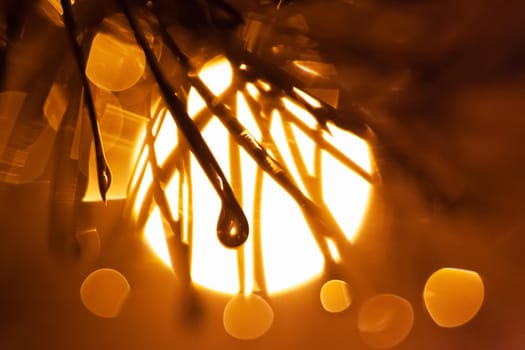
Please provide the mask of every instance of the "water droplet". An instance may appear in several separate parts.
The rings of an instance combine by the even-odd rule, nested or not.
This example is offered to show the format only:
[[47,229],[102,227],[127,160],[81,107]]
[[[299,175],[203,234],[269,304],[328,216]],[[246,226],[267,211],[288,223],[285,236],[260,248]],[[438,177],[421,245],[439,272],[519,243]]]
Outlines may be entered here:
[[112,178],[110,169],[103,155],[98,157],[98,164],[101,164],[98,168],[98,178],[99,190],[102,198],[105,203],[106,199],[106,195],[110,187]]
[[236,202],[229,200],[223,200],[217,224],[217,234],[218,238],[223,245],[229,248],[234,248],[243,244],[247,239],[249,232],[249,226],[247,220],[243,211]]

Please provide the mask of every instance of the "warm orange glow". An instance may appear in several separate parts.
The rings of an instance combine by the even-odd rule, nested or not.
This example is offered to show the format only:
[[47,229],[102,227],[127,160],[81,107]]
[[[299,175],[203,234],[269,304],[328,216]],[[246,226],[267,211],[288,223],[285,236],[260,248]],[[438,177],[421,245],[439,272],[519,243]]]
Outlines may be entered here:
[[[222,94],[231,85],[233,77],[233,71],[229,62],[223,56],[218,56],[218,57],[205,64],[202,68],[199,74],[200,78],[216,96]],[[198,112],[204,108],[206,104],[200,95],[194,89],[190,89],[188,96],[188,106],[187,110],[189,115],[192,117],[196,116]]]
[[[112,172],[112,184],[106,196],[107,200],[123,199],[127,197],[129,180],[132,176],[139,154],[140,146],[143,144],[146,126],[148,121],[147,119],[131,112],[125,110],[113,103],[108,103],[105,107],[99,121],[102,141],[104,145],[106,157]],[[90,152],[88,185],[82,201],[97,201],[101,200],[98,187],[97,173],[94,147],[92,144]]]
[[291,63],[306,73],[316,76],[332,76],[336,74],[336,70],[334,65],[324,62],[299,60],[295,60]]
[[[45,171],[55,143],[56,133],[51,124],[45,126],[31,144],[23,146],[10,146],[11,136],[16,129],[22,110],[27,94],[22,92],[14,91],[5,91],[0,93],[0,163],[4,164],[4,168],[0,173],[0,181],[5,183],[16,184],[27,183],[37,179]],[[61,107],[58,107],[55,113],[59,111]]]
[[432,319],[441,327],[455,327],[460,326],[468,322],[477,314],[481,307],[484,299],[484,287],[482,279],[477,272],[462,269],[450,268],[444,268],[437,271],[430,276],[425,286],[423,294],[425,305]]
[[[367,209],[371,189],[371,185],[354,172],[351,171],[340,162],[326,152],[323,152],[322,156],[323,172],[323,195],[328,207],[345,234],[348,240],[353,242],[357,240],[357,233]],[[344,131],[329,124],[332,136],[324,135],[326,139],[358,164],[367,172],[371,173],[371,162],[369,148],[365,141],[350,133]]]
[[172,116],[168,110],[165,115],[162,119],[162,122],[154,143],[154,149],[158,164],[161,165],[165,162],[171,151],[176,147],[178,143],[177,132],[177,128]]
[[237,95],[237,117],[240,122],[246,127],[255,138],[256,140],[261,141],[261,133],[254,118],[242,93],[238,92]]
[[213,93],[213,94],[217,96],[225,92],[227,88],[231,85],[233,78],[233,72],[232,68],[230,64],[226,58],[222,56],[217,56],[217,57],[206,63],[199,72],[199,76],[202,80]]
[[317,108],[321,107],[321,105],[319,101],[308,94],[300,90],[301,89],[294,88],[294,92],[298,94],[300,96],[311,106],[315,108]]
[[231,299],[226,306],[223,315],[223,325],[228,334],[238,339],[247,340],[258,338],[266,333],[270,328],[273,323],[274,316],[273,311],[268,303],[264,299],[259,296],[254,294],[250,295],[239,294]]
[[414,312],[411,304],[405,299],[393,294],[381,294],[368,299],[361,308],[358,315],[358,328],[365,343],[369,346],[376,349],[384,349],[391,348],[399,344],[408,336],[412,329],[414,321]]
[[[54,7],[57,12],[61,15],[63,14],[63,9],[60,0],[48,0],[49,3]],[[70,3],[73,5],[75,2],[75,0],[71,0]]]
[[269,291],[276,292],[288,289],[307,282],[321,274],[324,267],[323,257],[297,205],[283,189],[265,174],[263,187],[261,221],[262,247],[267,286]]
[[126,278],[119,272],[113,269],[104,268],[92,272],[83,282],[80,289],[80,295],[83,305],[92,313],[100,317],[109,318],[113,318],[118,316],[130,292],[130,286]]
[[145,57],[143,52],[131,37],[127,38],[118,37],[116,33],[108,33],[101,31],[94,36],[86,65],[86,74],[92,83],[102,89],[112,91],[120,91],[128,89],[137,83],[144,73],[145,69]]
[[93,262],[98,258],[101,250],[101,242],[100,237],[96,229],[87,229],[89,230],[78,231],[76,235],[76,240],[79,246],[81,258],[85,261]]
[[305,64],[305,62],[304,61],[294,60],[292,63],[299,68],[305,72],[312,75],[319,76],[319,73],[309,64]]
[[339,251],[335,243],[332,239],[328,238],[327,237],[326,242],[332,258],[335,262],[340,262],[341,260],[340,252]]
[[26,97],[26,93],[15,91],[7,91],[3,92],[0,92],[0,154],[3,154],[5,148],[7,144],[13,128],[19,116],[24,103]]
[[68,101],[65,89],[60,85],[58,83],[54,83],[51,88],[44,104],[43,108],[44,116],[47,121],[49,125],[53,130],[58,131],[63,117],[66,110]]
[[257,99],[259,97],[259,93],[257,88],[253,83],[250,83],[246,84],[246,89],[248,92],[252,97]]
[[312,96],[322,101],[335,108],[338,108],[339,104],[340,90],[336,89],[313,88],[309,88],[304,90]]
[[144,236],[147,242],[161,260],[166,264],[171,267],[171,263],[169,251],[166,239],[166,235],[164,229],[161,215],[158,207],[155,206],[149,217],[144,230]]
[[150,187],[153,179],[153,175],[151,167],[148,163],[145,168],[143,173],[142,180],[139,185],[136,196],[134,205],[135,215],[139,212],[144,202],[146,194]]
[[198,112],[202,110],[206,105],[205,101],[202,98],[192,87],[188,95],[188,106],[187,110],[189,115],[193,118],[198,114]]
[[269,92],[271,89],[271,85],[267,82],[263,80],[259,79],[257,81],[257,85],[261,88],[266,92]]
[[350,133],[339,128],[330,122],[328,122],[327,125],[330,131],[331,136],[325,135],[326,139],[344,153],[348,155],[351,159],[365,170],[370,173],[372,172],[372,165],[368,143],[362,139]]
[[285,108],[302,120],[302,122],[306,124],[309,128],[314,129],[316,128],[318,124],[315,118],[306,110],[288,98],[283,98],[282,101],[284,105]]
[[[191,275],[194,283],[224,293],[249,295],[260,288],[255,279],[254,252],[260,250],[264,274],[263,279],[269,293],[277,293],[303,284],[321,275],[324,267],[324,259],[296,202],[268,175],[263,175],[260,209],[260,220],[254,212],[256,178],[261,170],[246,152],[241,149],[242,186],[232,183],[233,188],[242,188],[242,204],[253,234],[255,217],[260,224],[260,238],[256,246],[252,233],[244,245],[236,250],[225,249],[216,238],[216,223],[221,203],[195,158],[191,155],[191,195],[193,199],[192,216],[193,227],[191,241]],[[273,144],[270,148],[278,160],[284,163],[298,186],[308,195],[308,179],[314,177],[321,179],[322,195],[349,240],[353,240],[367,206],[370,185],[324,150],[318,150],[316,142],[282,115],[280,111],[273,110],[270,131]],[[370,153],[365,141],[331,125],[332,136],[319,130],[320,137],[339,148],[367,171],[371,171]],[[217,118],[213,118],[201,132],[227,177],[230,175],[229,134]],[[223,94],[232,82],[232,68],[226,59],[219,57],[204,66],[199,76],[217,96]],[[167,114],[164,120],[160,114],[153,123],[160,126],[154,149],[160,165],[177,146],[176,128]],[[258,141],[265,142],[255,118],[242,94],[236,93],[236,114],[239,120]],[[188,206],[178,202],[181,174],[176,173],[164,187],[172,214],[176,218],[188,216]],[[300,106],[285,98],[281,101],[287,109],[313,130],[317,131],[317,122],[314,117]],[[195,90],[191,89],[188,96],[188,112],[193,119],[205,107],[205,103]],[[146,172],[138,190],[136,208],[142,207],[145,189],[151,186],[151,171],[147,165]],[[144,235],[151,237],[150,221],[156,220],[159,232],[163,232],[160,217],[148,221]],[[332,241],[327,241],[334,261],[340,261],[340,255]],[[291,148],[295,144],[300,151],[306,173],[297,160]],[[321,154],[321,173],[317,175],[315,167],[316,152]],[[252,97],[257,98],[259,88],[249,83],[247,87]],[[165,248],[151,246],[158,256],[167,256]],[[320,106],[318,101],[301,92],[316,106]],[[340,308],[351,300],[342,298]],[[183,194],[183,201],[187,200],[189,193]],[[188,242],[187,231],[182,241]],[[162,234],[157,234],[158,239],[164,238]],[[189,189],[183,184],[183,192]],[[163,131],[167,122],[168,131]],[[239,272],[239,262],[243,266]]]
[[[191,173],[193,184],[193,231],[191,271],[192,280],[199,285],[221,292],[233,294],[237,293],[240,287],[237,269],[237,251],[224,248],[217,238],[216,232],[217,216],[220,210],[220,201],[204,173],[192,155]],[[210,144],[217,159],[225,171],[229,169],[228,154],[228,139],[227,134],[218,120],[213,119],[202,134],[206,140],[213,140]]]
[[[289,147],[287,143],[287,137],[283,128],[283,125],[280,113],[276,110],[273,110],[270,132],[283,159],[283,163],[288,165],[288,169],[295,180],[299,180],[301,177],[299,171],[296,166],[294,162],[294,158]],[[297,181],[297,184],[301,190],[306,193],[307,191],[305,185],[302,181]],[[306,161],[308,163],[313,163],[313,158]],[[311,155],[313,156],[313,152]]]
[[169,199],[168,204],[169,208],[174,220],[179,220],[180,216],[179,209],[179,187],[180,175],[177,171],[170,180],[164,190],[167,198]]
[[320,295],[321,303],[324,309],[329,312],[334,313],[338,313],[343,311],[347,309],[350,305],[352,301],[349,289],[347,283],[341,280],[330,280],[324,284],[321,290]]
[[[137,184],[143,174],[143,170],[145,170],[146,163],[148,159],[149,155],[149,151],[147,147],[144,147],[141,151],[134,174],[130,181],[128,191],[130,191],[130,189],[135,189],[137,186]],[[135,203],[135,208],[140,208],[140,205],[142,205],[142,201],[141,200],[139,204]]]

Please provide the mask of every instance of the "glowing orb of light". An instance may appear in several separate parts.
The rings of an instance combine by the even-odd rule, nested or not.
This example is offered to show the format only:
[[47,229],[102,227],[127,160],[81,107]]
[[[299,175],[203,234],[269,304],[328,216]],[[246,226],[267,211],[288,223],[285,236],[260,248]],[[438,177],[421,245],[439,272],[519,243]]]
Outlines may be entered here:
[[330,280],[324,284],[321,290],[320,295],[321,303],[324,309],[329,312],[333,313],[337,313],[341,312],[345,310],[350,306],[352,301],[347,282],[340,280]]
[[92,313],[100,317],[107,318],[113,318],[118,316],[126,299],[130,292],[130,286],[126,278],[119,272],[113,269],[105,268],[92,272],[83,282],[80,289],[80,295],[83,305]]
[[408,335],[413,327],[414,319],[414,312],[410,303],[406,300],[396,295],[390,294],[379,294],[367,300],[362,306],[358,315],[358,328],[361,334],[363,341],[369,346],[376,349],[384,349],[394,347],[403,341]]
[[460,326],[470,321],[479,311],[483,302],[484,296],[484,287],[483,282],[479,274],[473,271],[454,268],[442,268],[431,275],[428,279],[424,288],[423,297],[425,305],[432,319],[441,327],[455,327]]
[[[237,250],[225,250],[216,237],[216,223],[221,203],[195,157],[191,154],[187,173],[177,171],[165,185],[172,217],[191,223],[191,228],[184,223],[180,239],[189,246],[191,257],[191,282],[215,291],[233,295],[242,291],[249,292],[263,288],[269,293],[277,293],[296,288],[322,275],[326,258],[341,261],[340,250],[329,237],[320,237],[321,243],[317,242],[297,202],[272,178],[263,172],[247,152],[235,143],[217,116],[206,118],[206,103],[195,88],[188,91],[187,112],[200,126],[202,135],[234,189],[249,222],[251,234],[245,244]],[[198,75],[217,97],[217,101],[224,101],[255,140],[263,145],[274,144],[269,150],[288,171],[300,190],[317,198],[324,203],[339,225],[347,240],[354,242],[368,206],[371,185],[348,165],[348,158],[369,175],[373,173],[373,165],[368,144],[362,139],[328,122],[329,132],[322,131],[314,116],[288,98],[282,98],[280,108],[275,108],[264,117],[254,113],[245,94],[240,90],[232,90],[234,69],[226,58],[219,56],[203,66]],[[153,148],[161,168],[166,164],[165,160],[174,152],[190,153],[186,143],[178,141],[175,123],[162,112],[155,112],[153,131],[154,141]],[[161,217],[155,218],[157,225],[152,225],[151,216],[146,225],[144,235],[154,251],[166,264],[170,263],[165,244],[157,244],[173,233],[164,232]],[[344,286],[336,283],[328,285],[321,296],[329,312],[340,312],[350,305],[351,299]],[[137,185],[138,190],[135,205],[137,212],[144,206],[143,195],[152,186],[151,165],[145,162],[140,167],[144,172],[144,177]],[[323,256],[319,244],[325,244],[330,248],[330,257]],[[233,175],[235,166],[240,166],[242,178]],[[236,148],[236,158],[231,158],[232,148]],[[271,135],[271,140],[263,140],[264,134]],[[152,210],[150,216],[158,215],[158,211]],[[259,103],[256,94],[253,102]],[[320,102],[311,97],[313,103]]]
[[227,304],[224,310],[223,317],[223,321],[224,327],[228,334],[238,339],[247,340],[258,338],[265,334],[270,328],[273,323],[274,316],[273,311],[269,304],[260,296],[253,294],[248,295],[238,294],[231,299]]
[[[94,37],[86,64],[86,74],[90,81],[98,87],[105,90],[114,91],[122,91],[131,87],[137,83],[144,73],[146,64],[145,60],[145,56],[143,52],[134,41],[128,40],[123,40],[116,35],[99,31]],[[113,17],[112,22],[116,22]]]

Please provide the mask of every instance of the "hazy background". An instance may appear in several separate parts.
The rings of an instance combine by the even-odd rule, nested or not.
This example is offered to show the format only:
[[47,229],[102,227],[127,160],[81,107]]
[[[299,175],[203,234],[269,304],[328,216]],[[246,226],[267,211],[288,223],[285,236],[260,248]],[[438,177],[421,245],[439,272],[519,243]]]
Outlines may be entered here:
[[[525,2],[517,0],[402,1],[317,1],[294,1],[276,14],[276,23],[295,14],[303,14],[320,53],[337,67],[337,84],[341,87],[340,109],[352,110],[354,101],[370,111],[371,125],[379,140],[375,150],[384,185],[372,204],[380,214],[369,215],[363,233],[370,233],[361,251],[372,267],[369,272],[353,266],[357,273],[368,274],[369,293],[389,292],[401,294],[412,303],[416,316],[413,332],[397,349],[522,349],[524,345],[524,245],[525,144]],[[222,329],[221,314],[226,298],[213,296],[203,302],[210,310],[193,333],[179,324],[176,283],[169,272],[156,264],[137,236],[126,231],[120,213],[122,203],[111,203],[106,211],[99,205],[86,210],[102,235],[102,255],[94,264],[76,260],[70,236],[58,251],[50,251],[51,228],[61,215],[68,221],[71,213],[58,211],[71,203],[52,201],[57,166],[52,160],[41,179],[25,185],[0,184],[0,349],[169,349],[210,348],[266,349],[271,346],[292,349],[365,349],[354,326],[357,307],[335,317],[325,314],[317,304],[319,283],[313,283],[300,295],[275,297],[276,324],[265,338],[245,344],[228,337]],[[426,279],[434,270],[447,266],[476,270],[485,282],[486,301],[474,321],[455,330],[436,327],[425,311],[420,297]],[[127,276],[133,291],[129,306],[117,320],[100,319],[86,312],[77,296],[80,283],[91,270],[108,266],[117,268]],[[65,38],[62,29],[41,29],[33,22],[25,36],[26,44],[12,56],[5,78],[22,91],[38,83],[38,70],[64,54]],[[254,3],[238,0],[230,2],[243,11],[264,11]],[[56,145],[53,155],[68,141],[61,140]],[[25,118],[42,118],[36,113]],[[282,40],[292,40],[283,34]]]

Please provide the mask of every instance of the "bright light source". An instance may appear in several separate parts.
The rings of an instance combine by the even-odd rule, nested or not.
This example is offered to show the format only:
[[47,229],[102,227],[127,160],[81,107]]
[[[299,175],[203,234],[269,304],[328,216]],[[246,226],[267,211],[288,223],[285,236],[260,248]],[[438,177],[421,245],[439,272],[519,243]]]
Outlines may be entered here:
[[199,73],[199,76],[202,80],[213,93],[213,94],[217,96],[225,92],[227,88],[231,85],[233,77],[233,72],[232,68],[230,64],[226,58],[222,56],[218,56],[204,65]]
[[[219,241],[216,234],[217,218],[221,205],[218,197],[210,183],[194,157],[192,156],[191,174],[193,185],[193,235],[191,247],[191,272],[192,280],[199,285],[225,293],[236,294],[239,290],[239,280],[237,270],[237,264],[236,251],[225,248]],[[227,134],[218,120],[214,119],[209,124],[203,133],[205,139],[211,141],[210,144],[219,163],[224,169],[228,169],[228,155]]]
[[315,108],[317,108],[321,107],[321,103],[318,100],[306,93],[297,88],[293,88],[294,92],[298,94],[301,97],[311,106]]
[[158,133],[155,140],[154,145],[154,149],[158,164],[161,165],[165,162],[169,155],[172,150],[176,147],[178,143],[177,132],[177,128],[172,116],[168,110],[163,119]]
[[145,227],[144,234],[145,238],[147,242],[159,258],[167,265],[171,267],[171,261],[170,257],[169,250],[167,243],[165,231],[163,225],[162,218],[158,207],[155,206],[149,217]]
[[[231,182],[230,135],[217,118],[212,118],[204,127],[201,132],[235,191],[243,191],[236,194],[249,221],[251,233],[246,243],[236,250],[227,249],[222,246],[216,236],[217,216],[220,210],[220,200],[194,157],[190,156],[190,167],[184,169],[184,173],[176,172],[164,186],[172,216],[183,220],[191,215],[191,227],[183,228],[182,241],[190,245],[191,257],[191,276],[194,283],[219,292],[235,294],[241,291],[247,295],[259,289],[262,282],[269,293],[281,292],[301,285],[323,274],[324,258],[296,202],[269,176],[263,173],[256,163],[243,149],[239,150],[242,173],[242,184]],[[232,99],[238,120],[286,166],[298,187],[309,197],[314,180],[317,194],[321,195],[348,239],[352,241],[367,207],[370,184],[360,177],[334,157],[328,150],[322,149],[312,137],[299,128],[288,118],[289,112],[326,141],[334,145],[367,171],[371,169],[369,149],[364,141],[347,132],[330,125],[332,136],[320,130],[314,117],[299,105],[286,98],[281,99],[287,112],[274,110],[270,120],[265,120],[260,124],[255,121],[262,116],[253,114],[242,94],[238,92]],[[199,76],[218,97],[232,84],[232,69],[227,60],[221,57],[205,65]],[[173,125],[167,125],[169,131],[164,131],[166,120],[153,122],[162,123],[155,144],[159,166],[173,151],[183,155],[189,153],[186,144],[179,144],[175,137],[176,131]],[[195,90],[191,89],[188,96],[188,113],[193,118],[204,109],[206,104]],[[145,188],[151,187],[151,170],[148,165],[138,191],[137,202],[143,201]],[[342,259],[333,241],[327,241],[333,258],[336,262]],[[256,101],[260,96],[255,86],[248,84],[247,89]],[[145,234],[161,221],[158,217],[146,225]],[[166,248],[151,246],[158,255],[166,255]],[[191,187],[187,182],[187,176],[191,177]],[[335,308],[343,308],[344,301]],[[160,138],[170,140],[166,144]],[[157,210],[151,214],[160,215]]]

